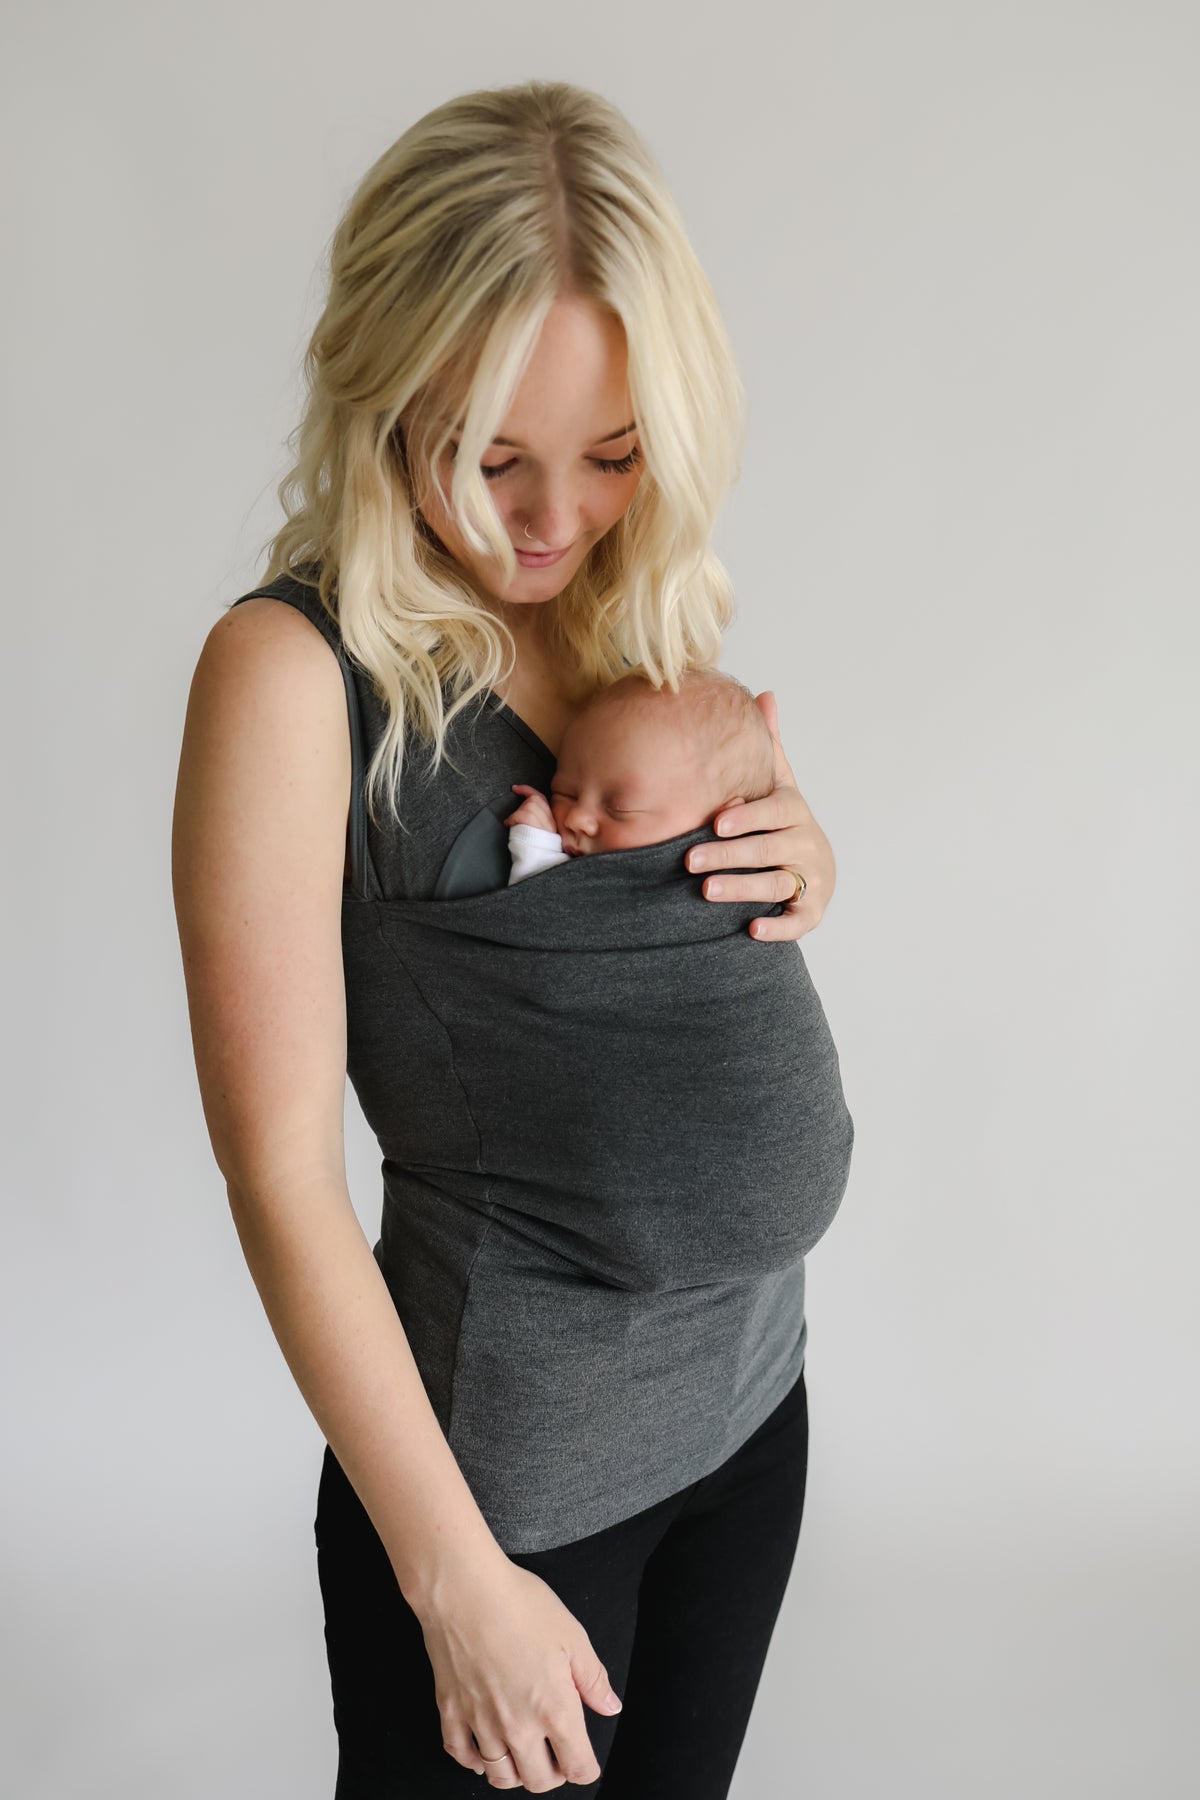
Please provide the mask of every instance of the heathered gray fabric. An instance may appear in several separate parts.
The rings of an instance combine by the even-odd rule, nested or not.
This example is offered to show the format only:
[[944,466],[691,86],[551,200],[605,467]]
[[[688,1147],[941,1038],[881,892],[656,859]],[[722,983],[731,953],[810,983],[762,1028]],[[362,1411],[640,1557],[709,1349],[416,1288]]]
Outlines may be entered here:
[[[708,825],[658,845],[586,856],[507,887],[506,813],[513,780],[548,789],[554,759],[533,733],[497,702],[450,740],[464,775],[444,771],[400,802],[421,843],[402,850],[400,833],[365,824],[342,915],[350,1081],[383,1152],[383,1227],[375,1251],[441,1426],[489,1526],[506,1552],[545,1549],[602,1529],[701,1478],[742,1445],[798,1379],[805,1352],[804,1257],[830,1224],[846,1189],[854,1135],[833,1040],[798,944],[753,942],[744,929],[762,903],[709,903],[682,860],[688,848],[715,837]],[[350,703],[356,804],[378,705],[312,591],[286,579],[265,590],[308,613],[340,656]],[[382,892],[379,869],[398,884]]]

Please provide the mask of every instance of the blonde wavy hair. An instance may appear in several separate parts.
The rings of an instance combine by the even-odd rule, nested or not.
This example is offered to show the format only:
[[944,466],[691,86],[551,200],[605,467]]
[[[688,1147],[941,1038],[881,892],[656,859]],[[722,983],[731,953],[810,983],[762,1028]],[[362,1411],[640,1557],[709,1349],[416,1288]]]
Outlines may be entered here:
[[583,296],[618,316],[626,332],[630,392],[644,470],[626,514],[597,543],[553,604],[549,650],[588,695],[634,668],[674,690],[688,667],[715,665],[734,607],[731,582],[708,544],[717,509],[739,473],[744,439],[744,392],[717,304],[657,163],[616,106],[578,85],[534,80],[454,97],[419,119],[367,169],[330,240],[328,296],[304,355],[306,405],[287,443],[296,460],[277,490],[287,520],[269,542],[266,583],[285,572],[316,587],[351,659],[370,674],[389,723],[366,772],[366,798],[373,819],[384,795],[394,818],[409,729],[431,746],[430,778],[444,755],[450,722],[513,672],[517,646],[506,624],[486,609],[417,509],[416,496],[430,490],[452,434],[460,439],[446,503],[467,542],[513,574],[515,557],[477,466],[511,403],[550,306],[559,298]]

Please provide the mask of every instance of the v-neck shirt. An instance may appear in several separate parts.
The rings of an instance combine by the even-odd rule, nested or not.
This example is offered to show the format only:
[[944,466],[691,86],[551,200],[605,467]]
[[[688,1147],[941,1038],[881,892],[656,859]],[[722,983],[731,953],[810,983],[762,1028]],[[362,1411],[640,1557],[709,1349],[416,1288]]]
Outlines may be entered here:
[[[489,1527],[505,1551],[541,1550],[599,1531],[699,1480],[739,1448],[789,1392],[803,1369],[806,1341],[803,1257],[736,1275],[717,1252],[711,1281],[663,1271],[645,1286],[603,1278],[604,1238],[573,1260],[570,1234],[546,1226],[556,1204],[553,1186],[529,1186],[527,1221],[523,1215],[522,1132],[537,1134],[543,1109],[572,1105],[572,1096],[554,1091],[562,1073],[537,1045],[545,1076],[514,1119],[474,1072],[476,1017],[507,1036],[515,1075],[529,1034],[547,1033],[551,1017],[504,987],[501,959],[480,956],[478,992],[450,1018],[434,930],[414,948],[397,927],[416,901],[456,901],[505,889],[511,869],[504,816],[514,809],[514,782],[548,793],[556,758],[526,722],[493,692],[459,714],[447,729],[447,756],[429,780],[423,744],[405,752],[398,826],[385,809],[377,824],[364,809],[364,772],[387,720],[367,672],[353,662],[315,588],[285,574],[233,602],[267,594],[302,611],[326,638],[342,669],[351,737],[350,875],[342,896],[342,943],[346,988],[348,1077],[382,1152],[383,1210],[375,1253],[440,1425]],[[830,1217],[840,1198],[853,1135],[820,1002],[807,984],[803,1029],[789,1032],[789,1055],[807,1043],[816,1118],[813,1175]],[[637,1162],[637,1107],[629,1119],[620,1189],[601,1196],[617,1245],[630,1227],[663,1235],[648,1253],[670,1258],[672,1159]],[[584,970],[567,958],[581,984],[594,989],[606,974],[595,957]],[[672,982],[654,1031],[667,1030],[679,990]],[[721,1207],[737,1203],[736,1156],[722,1190]],[[560,1171],[564,1205],[577,1176],[568,1160]],[[706,1231],[718,1246],[724,1230],[719,1206]],[[547,992],[552,993],[559,966],[552,950],[546,963]],[[720,1081],[721,1050],[716,1045],[710,1079]],[[581,943],[596,922],[580,919]]]

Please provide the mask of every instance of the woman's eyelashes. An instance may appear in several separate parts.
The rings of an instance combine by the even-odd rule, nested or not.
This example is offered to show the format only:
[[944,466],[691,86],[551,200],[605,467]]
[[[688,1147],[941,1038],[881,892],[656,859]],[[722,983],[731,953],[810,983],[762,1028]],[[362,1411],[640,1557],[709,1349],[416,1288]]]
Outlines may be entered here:
[[[640,447],[635,445],[625,457],[618,459],[593,458],[589,459],[598,470],[606,474],[622,474],[631,472],[641,460]],[[491,481],[499,479],[509,473],[517,464],[517,459],[510,459],[503,464],[494,466],[480,465],[480,471],[486,480]]]

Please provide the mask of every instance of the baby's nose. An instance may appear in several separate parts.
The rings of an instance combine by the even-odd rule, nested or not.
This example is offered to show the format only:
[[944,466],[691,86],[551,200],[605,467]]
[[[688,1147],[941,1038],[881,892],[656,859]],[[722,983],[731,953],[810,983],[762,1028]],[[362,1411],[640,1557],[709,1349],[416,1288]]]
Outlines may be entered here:
[[589,840],[595,835],[596,825],[594,813],[576,803],[567,808],[560,821],[560,830],[563,835],[574,841]]

